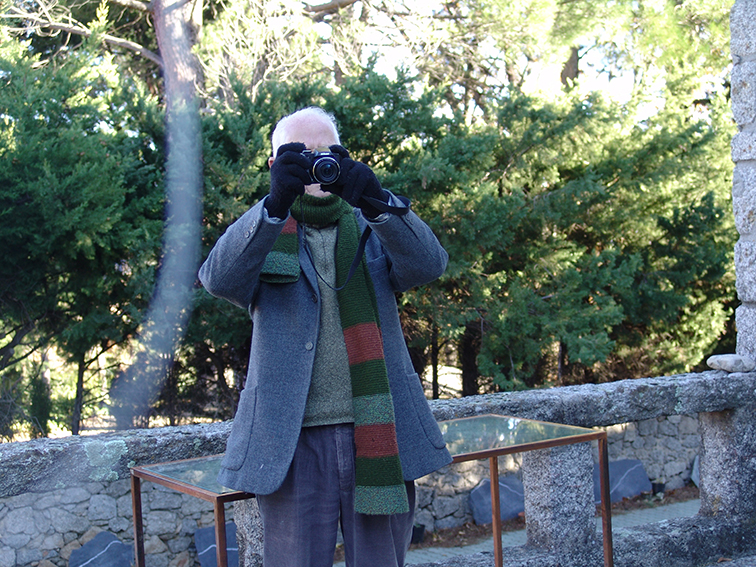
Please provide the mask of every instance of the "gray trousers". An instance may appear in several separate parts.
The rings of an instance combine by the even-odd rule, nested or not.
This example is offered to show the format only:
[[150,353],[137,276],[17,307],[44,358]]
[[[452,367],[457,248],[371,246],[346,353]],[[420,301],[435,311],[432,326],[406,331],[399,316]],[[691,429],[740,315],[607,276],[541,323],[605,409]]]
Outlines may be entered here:
[[332,567],[340,522],[344,540],[345,560],[347,567],[402,567],[412,534],[415,500],[414,482],[406,482],[410,507],[410,513],[387,516],[364,515],[354,512],[355,460],[354,429],[352,424],[303,428],[291,467],[281,487],[274,494],[257,496],[264,532],[263,567]]

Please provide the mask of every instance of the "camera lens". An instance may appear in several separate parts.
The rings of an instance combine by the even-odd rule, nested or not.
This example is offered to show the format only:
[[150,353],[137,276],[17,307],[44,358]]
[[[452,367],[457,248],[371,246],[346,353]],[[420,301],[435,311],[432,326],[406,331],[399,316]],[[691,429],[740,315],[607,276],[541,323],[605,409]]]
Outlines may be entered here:
[[322,156],[317,159],[313,165],[312,170],[312,175],[316,181],[322,185],[329,185],[334,183],[338,180],[340,173],[340,168],[337,160],[330,156]]

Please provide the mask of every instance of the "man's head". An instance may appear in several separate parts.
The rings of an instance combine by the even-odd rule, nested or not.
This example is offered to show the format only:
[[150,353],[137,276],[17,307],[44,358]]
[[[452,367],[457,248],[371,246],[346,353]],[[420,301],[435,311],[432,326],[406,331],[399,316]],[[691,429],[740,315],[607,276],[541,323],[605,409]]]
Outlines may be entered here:
[[[325,148],[340,143],[337,127],[333,116],[318,107],[308,107],[282,118],[277,124],[272,135],[273,156],[268,159],[271,166],[277,156],[278,148],[283,144],[295,142],[303,143],[308,149]],[[331,194],[321,190],[319,183],[304,187],[307,193],[317,197],[323,197]]]

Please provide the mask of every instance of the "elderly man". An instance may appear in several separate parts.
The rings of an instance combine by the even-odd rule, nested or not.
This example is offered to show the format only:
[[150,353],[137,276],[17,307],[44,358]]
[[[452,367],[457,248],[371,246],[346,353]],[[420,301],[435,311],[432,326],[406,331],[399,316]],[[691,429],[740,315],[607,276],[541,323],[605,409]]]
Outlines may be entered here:
[[[264,566],[269,567],[331,567],[340,523],[344,539],[345,561],[351,567],[402,567],[411,536],[414,512],[414,480],[452,462],[405,347],[394,294],[439,278],[449,258],[427,225],[409,209],[407,200],[385,191],[368,165],[352,160],[340,143],[335,120],[320,108],[310,107],[283,118],[273,130],[270,193],[227,228],[200,269],[200,278],[207,291],[249,311],[252,321],[251,353],[247,378],[235,417],[219,479],[222,485],[257,494],[264,530]],[[325,150],[328,184],[321,184],[313,173],[313,158],[305,150]]]

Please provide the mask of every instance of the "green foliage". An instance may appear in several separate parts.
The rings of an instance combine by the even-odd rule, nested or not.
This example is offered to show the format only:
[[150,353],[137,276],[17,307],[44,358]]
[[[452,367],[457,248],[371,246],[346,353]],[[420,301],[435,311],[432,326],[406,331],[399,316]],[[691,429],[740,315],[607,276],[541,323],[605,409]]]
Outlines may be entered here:
[[[696,368],[705,356],[732,344],[735,296],[732,252],[735,236],[729,202],[732,166],[728,152],[733,127],[722,85],[728,62],[727,5],[719,0],[671,2],[586,2],[464,0],[423,11],[422,22],[391,8],[392,22],[377,24],[380,13],[355,6],[332,14],[308,15],[299,2],[207,2],[197,51],[205,73],[202,108],[204,188],[202,247],[205,255],[228,225],[267,193],[270,129],[280,117],[306,105],[319,104],[336,115],[345,147],[376,170],[385,187],[413,199],[413,208],[429,222],[451,256],[443,279],[400,296],[401,314],[418,368],[440,347],[489,388],[506,389],[671,373]],[[0,435],[10,436],[35,413],[43,431],[48,409],[39,367],[40,349],[53,344],[68,364],[52,376],[50,422],[56,424],[102,400],[127,427],[134,412],[123,393],[133,376],[120,374],[107,399],[104,392],[126,358],[152,293],[163,225],[163,115],[155,95],[162,88],[157,67],[100,38],[110,32],[157,52],[157,42],[145,13],[95,1],[56,4],[54,14],[68,12],[96,33],[89,41],[37,34],[0,41],[0,233],[6,251],[0,277]],[[250,324],[247,314],[197,289],[192,318],[154,409],[140,408],[176,423],[199,416],[216,419],[232,416],[246,370]],[[368,59],[368,35],[390,27],[412,56],[388,77],[383,51]],[[590,93],[589,76],[629,78],[622,103]],[[537,72],[563,63],[572,52],[578,55],[579,73],[561,84],[556,70],[545,82]]]
[[22,43],[6,41],[0,45],[0,115],[2,122],[0,152],[0,238],[7,246],[0,274],[0,322],[5,337],[2,370],[52,341],[75,363],[86,368],[102,353],[125,341],[135,330],[149,296],[162,223],[162,198],[151,138],[136,120],[145,120],[145,130],[160,123],[153,110],[144,105],[144,96],[134,84],[119,84],[117,69],[108,59],[80,51],[61,65],[41,65]]

